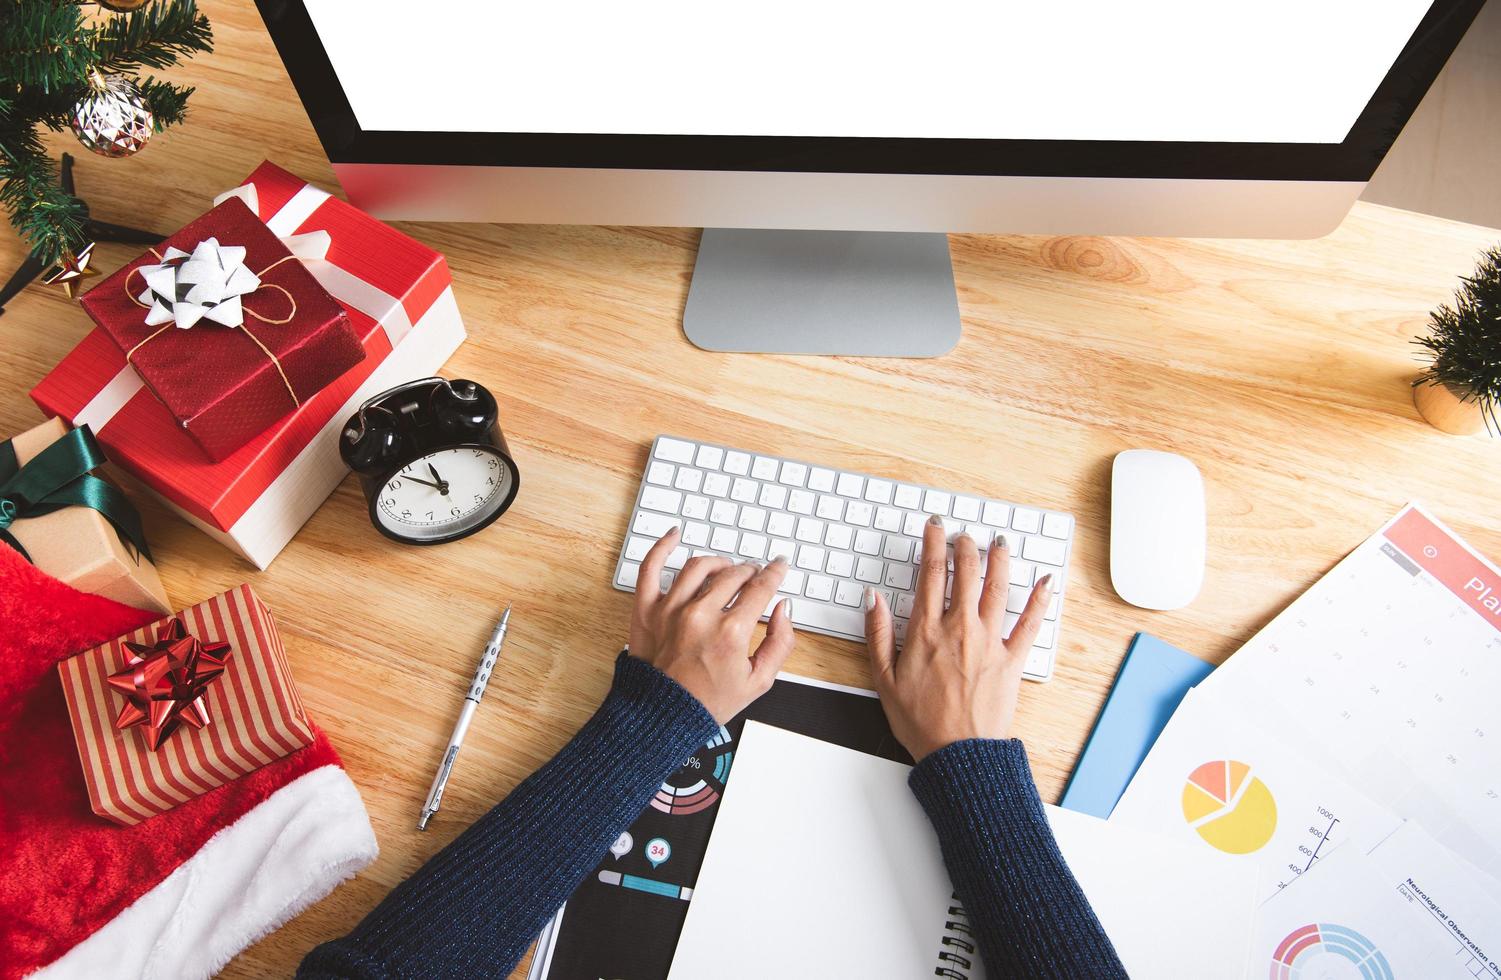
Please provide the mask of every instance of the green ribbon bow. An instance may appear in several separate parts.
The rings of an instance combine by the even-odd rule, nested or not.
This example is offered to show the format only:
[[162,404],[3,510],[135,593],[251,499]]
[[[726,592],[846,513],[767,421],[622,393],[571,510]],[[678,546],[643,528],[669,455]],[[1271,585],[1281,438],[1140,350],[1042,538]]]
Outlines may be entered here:
[[68,432],[34,457],[24,466],[20,466],[11,441],[0,442],[0,539],[30,561],[31,557],[8,529],[16,519],[41,516],[67,507],[81,506],[93,509],[109,521],[126,547],[149,561],[151,557],[139,515],[119,489],[92,475],[92,471],[107,461],[90,428],[86,425]]

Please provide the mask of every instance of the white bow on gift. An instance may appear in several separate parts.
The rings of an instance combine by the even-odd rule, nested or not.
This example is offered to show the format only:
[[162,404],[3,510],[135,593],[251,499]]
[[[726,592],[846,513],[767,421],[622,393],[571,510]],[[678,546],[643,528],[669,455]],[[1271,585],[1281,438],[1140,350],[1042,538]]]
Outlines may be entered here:
[[244,314],[240,297],[253,292],[260,286],[260,278],[243,265],[247,250],[241,246],[221,246],[216,238],[210,237],[196,245],[191,254],[172,246],[166,249],[159,264],[139,267],[148,288],[137,298],[149,308],[145,318],[146,325],[158,326],[172,322],[179,329],[189,329],[203,317],[229,327],[243,326]]

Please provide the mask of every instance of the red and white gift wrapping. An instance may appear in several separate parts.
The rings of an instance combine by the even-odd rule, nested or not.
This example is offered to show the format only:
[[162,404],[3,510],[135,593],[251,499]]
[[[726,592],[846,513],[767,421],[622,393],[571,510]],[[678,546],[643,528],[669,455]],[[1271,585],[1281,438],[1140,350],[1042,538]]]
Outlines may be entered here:
[[366,359],[223,461],[211,462],[145,387],[116,344],[97,327],[34,388],[31,396],[43,410],[92,429],[111,457],[188,520],[264,569],[348,473],[338,454],[337,433],[349,415],[372,394],[409,380],[434,374],[465,339],[446,262],[439,253],[267,162],[234,191],[298,256],[307,256],[309,239],[324,256],[301,258],[306,268],[347,311],[366,352]]
[[141,727],[117,729],[114,722],[125,699],[108,686],[106,679],[129,664],[126,642],[150,645],[170,616],[58,663],[58,668],[92,807],[98,815],[127,826],[168,810],[232,780],[248,774],[311,743],[314,735],[292,681],[285,651],[269,611],[246,584],[178,613],[188,633],[203,643],[228,642],[232,650],[223,672],[201,695],[210,722],[201,729],[182,724],[154,751],[149,749]]

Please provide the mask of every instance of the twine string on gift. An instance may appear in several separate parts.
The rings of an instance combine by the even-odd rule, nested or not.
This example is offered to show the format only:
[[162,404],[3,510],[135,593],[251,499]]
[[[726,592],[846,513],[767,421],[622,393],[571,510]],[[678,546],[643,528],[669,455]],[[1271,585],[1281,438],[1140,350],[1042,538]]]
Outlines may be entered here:
[[[301,402],[279,359],[243,322],[238,328],[263,352],[276,369],[293,402],[294,407],[301,407]],[[255,290],[272,289],[282,292],[290,304],[289,313],[284,318],[274,319],[261,314],[242,303],[241,307],[245,313],[269,325],[284,325],[295,317],[297,310],[297,301],[286,288],[277,284],[261,282]],[[168,322],[129,349],[125,355],[126,362],[130,363],[132,357],[138,350],[175,325]],[[128,298],[138,306],[150,310],[150,305],[140,300],[130,289],[131,276],[140,272],[141,267],[137,266],[129,271],[123,281],[123,288]],[[288,254],[278,259],[255,275],[259,279],[286,261],[297,259],[296,255]],[[166,261],[156,248],[149,248],[150,253],[160,262]]]
[[151,560],[140,516],[119,489],[91,474],[107,460],[86,424],[67,433],[21,466],[11,441],[0,442],[0,541],[9,546],[29,562],[35,562],[10,529],[15,520],[38,517],[69,507],[82,506],[96,511],[113,526],[122,544],[138,563],[141,557]]

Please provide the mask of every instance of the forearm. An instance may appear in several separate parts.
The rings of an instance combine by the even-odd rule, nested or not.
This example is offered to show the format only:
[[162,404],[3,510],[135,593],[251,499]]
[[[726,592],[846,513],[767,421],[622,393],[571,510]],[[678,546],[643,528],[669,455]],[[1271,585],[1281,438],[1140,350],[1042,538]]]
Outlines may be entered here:
[[302,962],[299,977],[501,976],[511,970],[547,920],[568,897],[619,834],[644,809],[658,784],[717,730],[716,722],[693,696],[650,665],[622,654],[617,662],[614,685],[601,707],[562,751],[397,888],[346,937],[319,946]]
[[908,782],[935,826],[955,890],[964,905],[989,974],[1000,977],[1126,977],[1125,970],[1057,846],[1036,791],[1023,746],[1019,740],[972,739],[952,744],[927,756],[915,768]]

